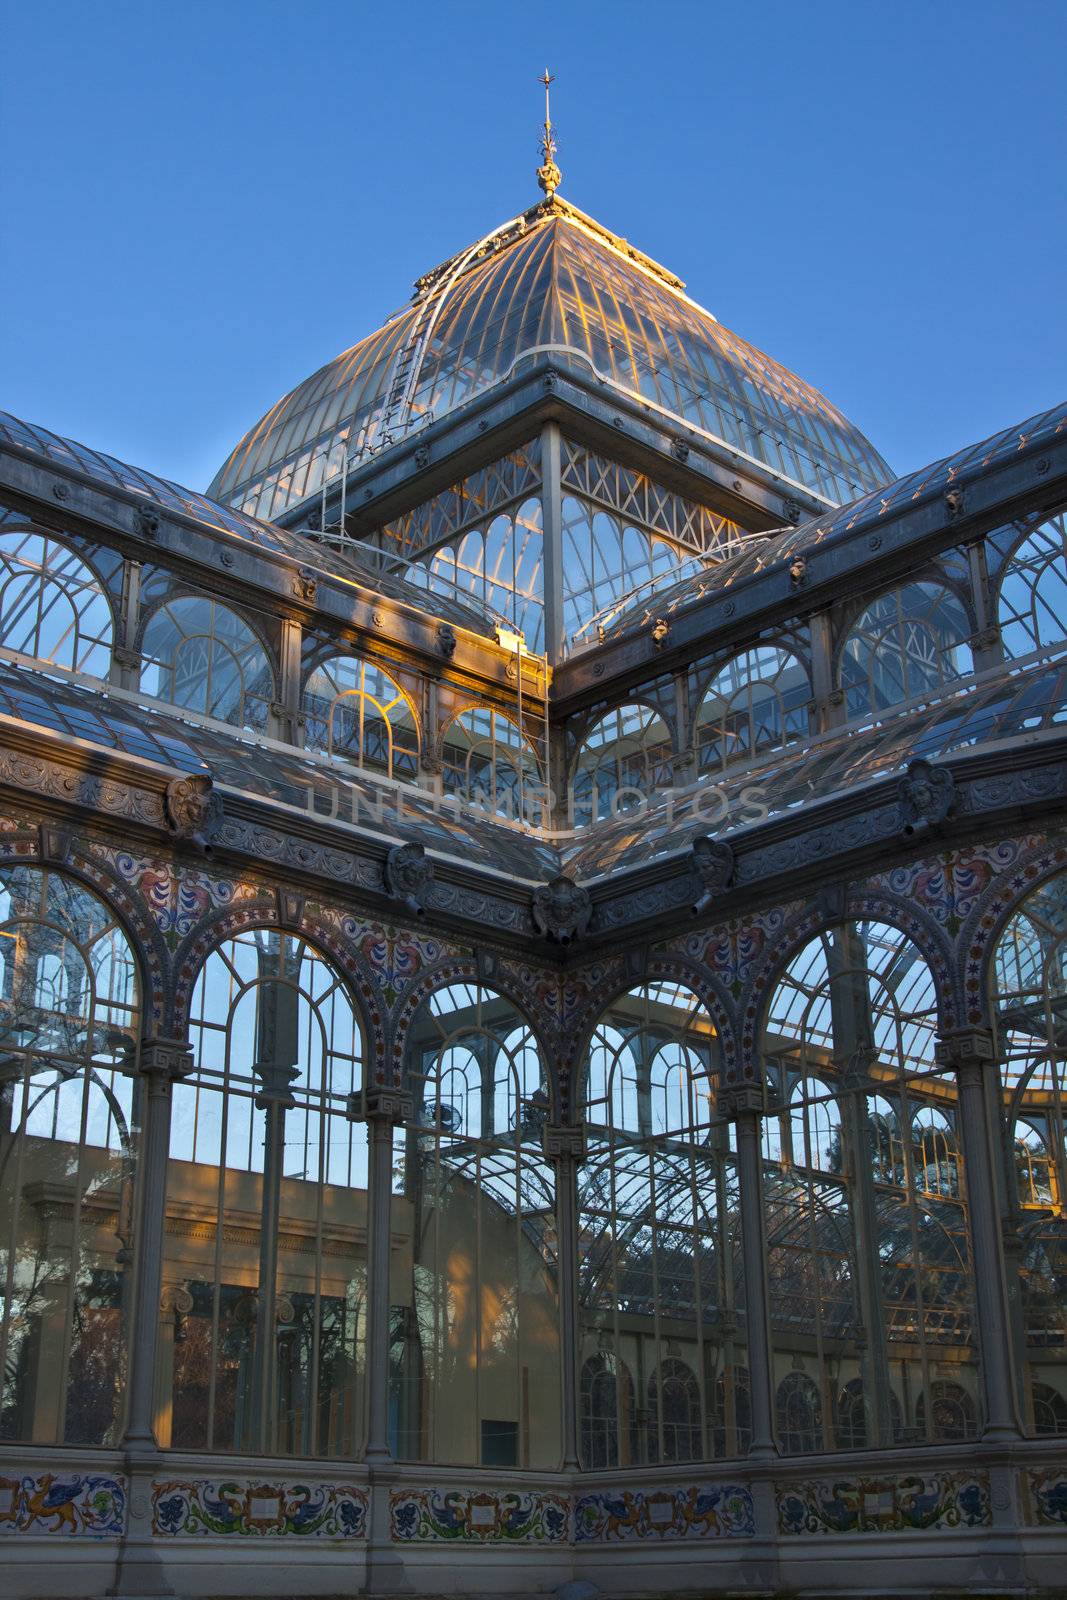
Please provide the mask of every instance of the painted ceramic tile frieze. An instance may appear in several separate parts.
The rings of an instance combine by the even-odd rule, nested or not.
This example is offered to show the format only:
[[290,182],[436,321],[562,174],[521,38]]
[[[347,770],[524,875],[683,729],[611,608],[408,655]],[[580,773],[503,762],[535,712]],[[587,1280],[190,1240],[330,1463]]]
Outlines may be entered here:
[[902,1532],[987,1526],[991,1521],[989,1484],[984,1476],[966,1473],[939,1473],[898,1477],[845,1478],[799,1483],[781,1483],[776,1486],[779,1532],[789,1535],[870,1532]]
[[1067,1470],[1032,1470],[1029,1475],[1030,1497],[1034,1520],[1040,1524],[1067,1526]]
[[124,1533],[127,1494],[125,1478],[106,1474],[63,1472],[0,1476],[0,1534],[28,1533],[65,1536],[118,1537]]
[[746,1488],[729,1484],[699,1484],[653,1491],[601,1490],[576,1497],[574,1509],[574,1543],[607,1543],[674,1539],[746,1537],[755,1533],[752,1497]]
[[358,1539],[366,1536],[367,1498],[365,1491],[354,1487],[292,1482],[262,1482],[251,1480],[158,1481],[153,1485],[152,1524],[154,1534],[172,1537],[213,1537],[234,1535],[269,1537],[292,1536],[316,1539]]
[[390,1501],[391,1535],[398,1542],[455,1542],[475,1544],[498,1542],[517,1544],[566,1544],[569,1539],[570,1518],[568,1500],[562,1495],[537,1491],[499,1492],[433,1489],[393,1492]]

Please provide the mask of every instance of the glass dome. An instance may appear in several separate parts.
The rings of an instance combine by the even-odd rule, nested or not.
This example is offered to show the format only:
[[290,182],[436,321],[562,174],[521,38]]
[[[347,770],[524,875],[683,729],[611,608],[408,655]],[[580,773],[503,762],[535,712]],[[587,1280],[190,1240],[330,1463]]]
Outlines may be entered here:
[[412,305],[285,395],[239,443],[212,482],[209,494],[254,515],[274,519],[314,493],[371,447],[380,448],[416,425],[438,418],[509,376],[523,359],[548,352],[754,460],[767,471],[813,490],[837,505],[883,485],[892,474],[865,437],[814,388],[731,332],[687,296],[680,280],[556,196],[509,223],[418,282]]

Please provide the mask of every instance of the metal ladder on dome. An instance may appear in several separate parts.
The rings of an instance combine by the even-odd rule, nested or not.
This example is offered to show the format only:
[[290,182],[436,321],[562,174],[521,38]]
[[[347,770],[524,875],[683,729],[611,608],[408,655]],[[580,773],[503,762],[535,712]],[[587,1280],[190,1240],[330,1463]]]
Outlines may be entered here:
[[[410,407],[421,369],[424,355],[443,307],[454,284],[496,236],[518,225],[521,215],[495,228],[455,259],[446,277],[439,286],[428,292],[419,304],[407,336],[397,349],[385,388],[386,399],[380,412],[372,412],[364,422],[348,460],[349,465],[358,465],[366,456],[379,453],[396,442],[397,431]],[[432,420],[432,413],[425,413],[426,422]]]

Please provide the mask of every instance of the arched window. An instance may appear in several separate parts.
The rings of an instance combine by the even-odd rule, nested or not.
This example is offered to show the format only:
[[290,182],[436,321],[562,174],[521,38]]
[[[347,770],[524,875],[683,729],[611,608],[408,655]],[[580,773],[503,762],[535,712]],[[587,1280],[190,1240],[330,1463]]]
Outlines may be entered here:
[[840,660],[840,679],[850,717],[879,712],[917,696],[933,693],[974,671],[973,657],[968,642],[972,629],[963,603],[948,587],[924,580],[885,592],[865,608],[845,641]]
[[1016,547],[1005,567],[999,593],[999,619],[1004,650],[1010,660],[1064,640],[1067,614],[1067,513],[1060,512],[1032,530]]
[[672,784],[672,742],[667,725],[658,713],[644,704],[627,704],[604,714],[589,730],[578,753],[573,786],[574,821],[579,826],[624,813]]
[[363,1345],[366,1311],[366,1236],[354,1219],[366,1213],[367,1135],[358,1115],[364,1076],[361,1028],[346,986],[332,964],[303,938],[271,928],[251,928],[227,939],[209,954],[196,981],[189,1016],[195,1071],[173,1089],[163,1301],[172,1314],[162,1324],[157,1391],[167,1397],[156,1425],[161,1442],[179,1448],[309,1456],[351,1456],[363,1433]]
[[361,767],[412,782],[418,773],[418,736],[412,707],[397,685],[378,665],[354,656],[338,656],[321,663],[310,675],[304,688],[305,744],[308,748],[348,758]]
[[534,752],[516,724],[503,713],[485,708],[472,708],[459,714],[447,725],[442,740],[442,774],[445,793],[456,796],[466,804],[481,806],[493,813],[516,821],[528,816],[535,797],[539,792],[539,772]]
[[949,1119],[943,1112],[934,1107],[924,1106],[917,1111],[913,1119],[912,1126],[915,1149],[916,1181],[919,1188],[925,1195],[952,1197],[959,1195],[959,1165],[955,1132]]
[[793,1370],[779,1383],[776,1394],[776,1427],[781,1450],[786,1455],[811,1453],[823,1449],[822,1403],[818,1386],[810,1376],[803,1372]]
[[[667,1379],[678,1380],[681,1361],[690,1373],[712,1372],[723,1338],[720,1323],[736,1328],[745,1319],[736,1251],[736,1178],[727,1125],[715,1113],[714,1080],[717,1040],[711,1020],[695,995],[683,986],[666,980],[636,988],[618,998],[601,1017],[590,1042],[584,1073],[583,1111],[589,1153],[579,1172],[579,1313],[584,1343],[616,1361],[610,1372],[660,1373],[664,1391],[646,1417],[638,1418],[634,1460],[701,1459],[708,1455],[724,1408],[699,1388],[682,1424],[678,1391],[672,1386],[668,1412]],[[738,1449],[738,1414],[731,1392],[730,1449]],[[622,1414],[624,1396],[618,1395],[614,1415]],[[692,1456],[670,1456],[685,1447]]]
[[528,651],[544,653],[543,562],[542,507],[539,495],[526,499],[518,508],[496,514],[486,529],[471,528],[457,539],[418,557],[420,565],[408,568],[405,576],[413,585],[451,596],[465,592],[522,633]]
[[580,1443],[582,1462],[588,1470],[631,1464],[638,1459],[633,1382],[628,1367],[611,1354],[599,1354],[589,1358],[582,1367],[579,1396],[580,1414]]
[[1043,1221],[1031,1211],[1023,1218],[1019,1274],[1019,1292],[1028,1383],[1033,1391],[1039,1383],[1058,1390],[1060,1371],[1054,1352],[1067,1345],[1067,1302],[1062,1291],[1067,1269],[1067,1216],[1064,1209],[1067,1155],[1067,874],[1061,873],[1032,889],[1011,915],[995,947],[991,968],[992,1001],[996,1020],[1006,1165],[1015,1164],[1018,1204],[1045,1212]]
[[[843,1385],[837,1397],[835,1408],[835,1432],[837,1446],[842,1449],[867,1449],[869,1436],[876,1430],[868,1430],[868,1407],[862,1378],[852,1378]],[[895,1392],[891,1388],[888,1392],[890,1419],[893,1442],[899,1442],[902,1436],[903,1427],[900,1403]]]
[[792,1091],[790,1101],[790,1124],[792,1159],[795,1166],[827,1173],[840,1172],[842,1167],[840,1116],[832,1090],[818,1078],[807,1077],[797,1082]]
[[105,678],[110,666],[113,628],[110,604],[97,575],[66,545],[47,535],[29,531],[0,533],[0,645],[50,664]]
[[[762,1043],[767,1076],[767,1124],[778,1132],[765,1141],[764,1189],[772,1334],[780,1367],[802,1357],[822,1396],[841,1393],[843,1365],[858,1384],[866,1443],[872,1448],[891,1444],[900,1428],[893,1388],[914,1396],[927,1382],[930,1367],[950,1350],[962,1373],[974,1372],[975,1353],[968,1223],[953,1125],[957,1095],[954,1076],[936,1071],[937,999],[932,972],[914,942],[888,924],[846,921],[811,938],[789,959],[769,1002]],[[825,1402],[819,1409],[823,1450],[847,1445],[837,1431],[838,1407]],[[852,1438],[859,1425],[854,1406],[845,1419]]]
[[234,725],[260,731],[266,728],[273,695],[273,677],[264,649],[248,624],[222,604],[205,596],[176,596],[163,603],[151,616],[144,631],[141,648],[144,661],[139,688],[146,695]]
[[933,1380],[929,1386],[930,1406],[927,1418],[927,1392],[920,1393],[916,1403],[916,1420],[919,1431],[932,1441],[942,1443],[961,1442],[975,1437],[977,1421],[976,1407],[973,1398],[960,1384],[946,1380]]
[[695,716],[695,741],[700,774],[716,773],[737,762],[747,761],[809,735],[811,729],[810,706],[812,694],[807,672],[794,655],[777,645],[760,645],[729,660],[711,679]]
[[135,1149],[133,1131],[141,1119],[144,1085],[136,1075],[140,1009],[138,973],[129,941],[105,903],[78,882],[50,869],[4,866],[0,874],[0,1439],[47,1444],[117,1445],[122,1433],[125,1380],[124,1311],[132,1294]]
[[703,1429],[703,1407],[699,1384],[692,1370],[679,1359],[668,1359],[661,1362],[649,1379],[648,1457],[650,1462],[674,1462],[698,1460],[704,1456]]
[[595,641],[596,635],[590,624],[607,623],[628,604],[655,594],[656,579],[671,583],[705,567],[698,557],[667,539],[630,525],[575,497],[565,495],[562,505],[562,565],[564,645]]
[[396,1453],[403,1459],[472,1465],[548,1468],[557,1465],[560,1451],[558,1309],[554,1177],[542,1151],[541,1133],[552,1098],[537,1042],[525,1020],[507,999],[476,983],[453,983],[430,994],[412,1022],[407,1059],[414,1114],[397,1157],[394,1213],[405,1232],[408,1280],[396,1288],[390,1403]]
[[1033,1121],[1017,1119],[1015,1123],[1014,1151],[1019,1201],[1024,1206],[1034,1206],[1042,1208],[1055,1208],[1058,1199],[1055,1180],[1055,1170],[1045,1137]]
[[1034,1419],[1034,1432],[1040,1436],[1067,1436],[1067,1396],[1047,1383],[1033,1383],[1031,1391]]

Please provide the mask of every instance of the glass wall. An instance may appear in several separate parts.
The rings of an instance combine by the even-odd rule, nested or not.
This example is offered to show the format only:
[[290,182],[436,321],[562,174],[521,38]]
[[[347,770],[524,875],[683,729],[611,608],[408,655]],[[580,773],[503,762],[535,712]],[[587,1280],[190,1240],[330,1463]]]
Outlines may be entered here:
[[1032,530],[1013,550],[1004,570],[999,593],[999,621],[1004,650],[1009,659],[1023,657],[1035,650],[1059,643],[1063,640],[1067,626],[1067,512],[1060,512]]
[[158,1381],[157,1437],[164,1447],[348,1457],[358,1452],[364,1431],[363,1371],[366,1304],[367,1139],[358,1119],[364,1057],[359,1023],[343,982],[323,955],[299,938],[270,929],[251,929],[229,939],[209,955],[195,985],[189,1023],[196,1070],[175,1087],[167,1191]]
[[394,1450],[401,1459],[501,1467],[555,1468],[561,1459],[558,1293],[554,1174],[542,1154],[542,1132],[550,1107],[549,1083],[537,1044],[525,1020],[509,1002],[486,987],[463,983],[441,988],[427,999],[415,1020],[409,1048],[409,1076],[416,1109],[395,1163],[393,1230],[403,1243],[393,1262],[390,1421]]
[[765,644],[739,654],[718,669],[703,694],[695,719],[695,744],[700,775],[718,773],[735,762],[752,759],[810,734],[812,689],[805,668],[795,656],[776,644]]
[[618,707],[602,716],[586,734],[577,756],[572,789],[573,825],[582,826],[614,816],[640,805],[643,799],[652,797],[660,790],[670,788],[673,782],[672,739],[666,723],[656,710],[645,704],[634,703]]
[[98,576],[69,547],[47,535],[22,530],[0,534],[0,640],[5,648],[59,666],[105,679],[110,665],[113,628],[110,604]]
[[344,757],[362,767],[413,783],[418,773],[419,739],[412,706],[394,681],[378,665],[354,656],[335,656],[319,664],[309,676],[304,689],[305,747]]
[[136,1075],[140,999],[137,969],[129,943],[110,912],[94,894],[63,874],[26,866],[0,868],[0,1370],[0,1438],[45,1443],[118,1444],[122,1432],[126,1345],[132,1293],[133,1203],[142,1084]]
[[715,1116],[717,1042],[710,1019],[693,993],[678,984],[662,983],[633,989],[616,1000],[596,1026],[585,1067],[583,1100],[589,1155],[579,1172],[579,1387],[580,1457],[586,1469],[694,1460],[742,1453],[751,1439],[738,1233],[737,1187],[728,1125]]
[[975,1437],[979,1420],[979,1388],[973,1319],[966,1194],[953,1077],[934,1071],[936,1000],[931,972],[916,946],[890,926],[870,922],[845,924],[817,935],[792,958],[773,996],[763,1036],[768,1098],[764,1132],[764,1181],[777,1434],[787,1453]]
[[1018,1330],[1024,1367],[1023,1408],[1028,1426],[1038,1434],[1067,1434],[1067,1218],[1063,1206],[1067,1187],[1067,1144],[1065,1138],[1067,1055],[1067,875],[1060,874],[1031,893],[1012,916],[995,949],[992,977],[1001,1059],[1001,1090],[1009,1188],[1007,1208],[1015,1236],[1014,1265],[1018,1273],[1021,1326]]
[[840,679],[850,717],[882,711],[913,697],[937,691],[975,671],[969,640],[973,630],[962,600],[941,583],[913,582],[882,594],[868,605],[851,629],[843,647],[840,664]]
[[222,604],[205,596],[173,596],[150,615],[140,644],[144,660],[139,688],[147,695],[236,726],[261,731],[266,728],[273,695],[273,676],[263,645],[246,622]]
[[540,794],[540,774],[535,754],[515,722],[502,713],[483,708],[471,708],[457,715],[447,726],[442,737],[442,780],[444,791],[467,804],[480,806],[493,813],[515,820],[531,814],[535,796]]

